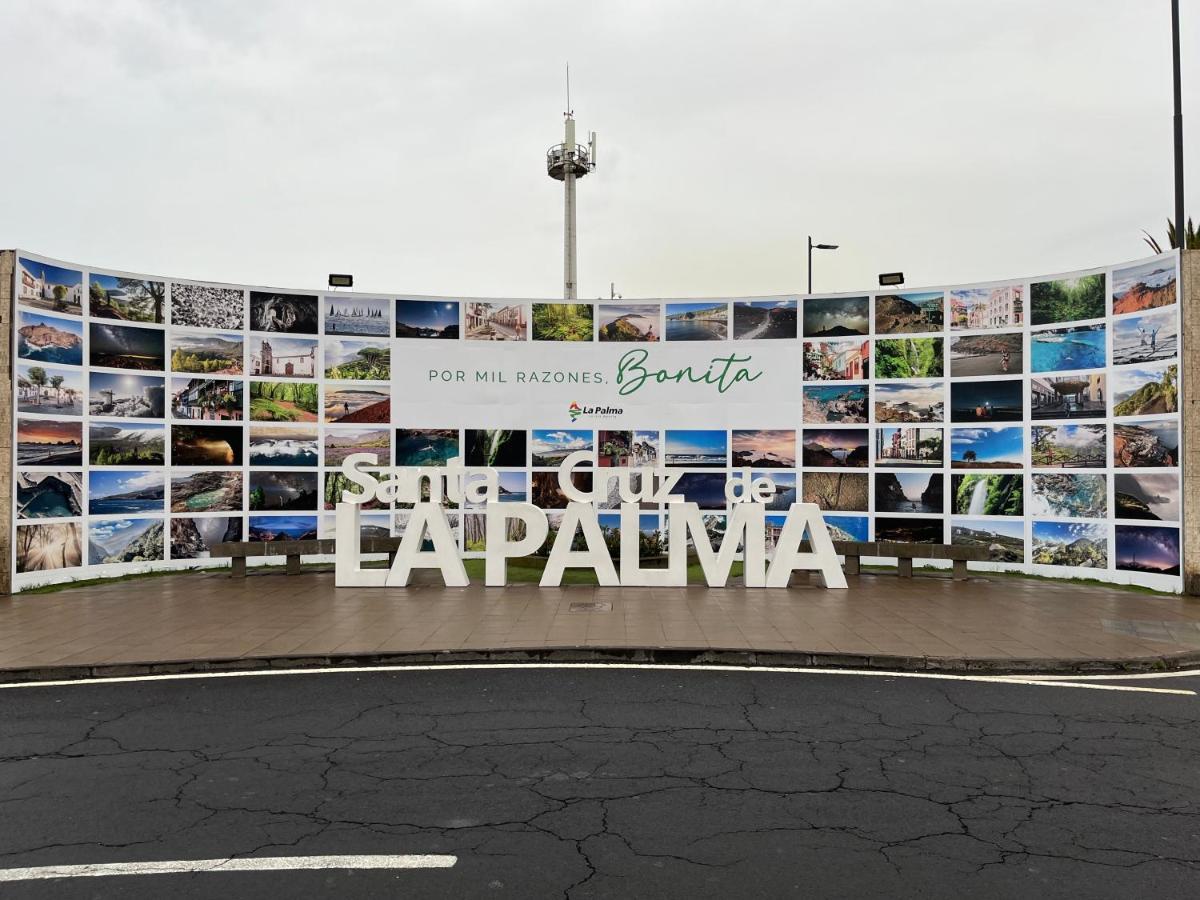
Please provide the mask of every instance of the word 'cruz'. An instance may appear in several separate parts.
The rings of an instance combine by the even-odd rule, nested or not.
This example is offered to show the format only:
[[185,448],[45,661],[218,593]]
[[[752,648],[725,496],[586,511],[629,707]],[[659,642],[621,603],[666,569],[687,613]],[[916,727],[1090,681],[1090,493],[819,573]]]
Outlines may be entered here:
[[[541,586],[558,586],[567,568],[592,568],[601,586],[678,586],[686,584],[689,535],[708,585],[724,586],[741,545],[746,587],[787,587],[793,570],[818,571],[828,589],[848,587],[818,505],[793,502],[770,558],[766,547],[766,505],[776,488],[770,478],[744,476],[728,479],[725,492],[733,507],[720,547],[713,550],[699,506],[672,492],[681,474],[645,467],[602,473],[604,483],[617,479],[620,501],[619,575],[599,526],[594,492],[581,490],[572,482],[573,469],[590,463],[589,453],[579,450],[564,459],[558,471],[559,487],[568,500],[540,582]],[[362,491],[344,491],[336,509],[336,584],[340,587],[407,586],[414,568],[437,568],[447,586],[464,586],[470,583],[441,500],[484,506],[485,515],[485,583],[491,587],[507,585],[507,560],[530,555],[541,548],[549,535],[549,520],[544,510],[529,503],[498,503],[499,474],[492,468],[465,469],[457,456],[444,467],[398,467],[379,470],[375,453],[354,453],[343,460],[342,473]],[[370,501],[412,503],[412,510],[391,568],[361,568],[360,507]],[[668,551],[666,568],[643,569],[639,556],[640,502],[666,502],[668,513]],[[581,531],[585,549],[571,549]],[[522,523],[524,535],[513,539],[522,529],[508,527],[513,520]],[[800,549],[807,536],[809,550]]]

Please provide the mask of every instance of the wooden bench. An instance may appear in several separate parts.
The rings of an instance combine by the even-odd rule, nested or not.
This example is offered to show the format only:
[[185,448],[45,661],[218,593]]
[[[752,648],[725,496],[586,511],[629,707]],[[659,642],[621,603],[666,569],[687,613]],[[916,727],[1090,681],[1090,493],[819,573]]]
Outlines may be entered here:
[[[333,555],[335,551],[335,539],[312,539],[296,541],[253,542],[227,542],[214,545],[210,555],[215,558],[230,558],[232,562],[231,576],[245,578],[247,571],[246,559],[253,557],[285,557],[285,574],[299,574],[301,570],[301,557],[315,555]],[[369,538],[363,537],[360,544],[363,553],[387,553],[392,560],[401,540],[399,537],[381,537]]]

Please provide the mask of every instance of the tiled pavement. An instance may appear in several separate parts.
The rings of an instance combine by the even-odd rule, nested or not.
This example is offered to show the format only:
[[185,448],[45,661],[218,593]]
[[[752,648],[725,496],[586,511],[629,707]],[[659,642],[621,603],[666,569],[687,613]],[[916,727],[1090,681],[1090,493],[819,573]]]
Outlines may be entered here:
[[533,585],[451,588],[426,583],[405,589],[336,589],[332,573],[256,574],[237,580],[219,570],[0,598],[0,669],[111,665],[162,661],[444,651],[567,648],[675,648],[970,659],[1120,659],[1200,652],[1200,600],[1008,577],[976,578],[958,584],[939,574],[903,580],[887,573],[852,576],[849,591],[827,591],[814,585],[786,589],[628,588],[571,587],[544,590]]

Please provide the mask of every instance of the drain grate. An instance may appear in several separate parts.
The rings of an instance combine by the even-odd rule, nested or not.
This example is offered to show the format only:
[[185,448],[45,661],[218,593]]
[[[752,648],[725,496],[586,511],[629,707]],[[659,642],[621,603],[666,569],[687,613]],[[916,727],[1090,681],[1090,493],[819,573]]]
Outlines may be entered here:
[[610,612],[612,609],[612,603],[607,601],[577,601],[569,603],[569,612]]

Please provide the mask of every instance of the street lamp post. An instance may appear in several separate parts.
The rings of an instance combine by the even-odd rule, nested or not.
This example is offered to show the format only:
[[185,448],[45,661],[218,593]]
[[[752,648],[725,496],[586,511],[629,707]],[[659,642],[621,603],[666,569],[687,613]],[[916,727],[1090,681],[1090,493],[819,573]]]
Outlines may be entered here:
[[1181,90],[1179,0],[1172,0],[1171,9],[1172,18],[1173,58],[1174,120],[1175,218],[1176,243],[1179,248],[1186,248],[1186,226],[1184,218],[1184,176]]
[[812,294],[812,254],[814,249],[821,250],[837,250],[839,245],[822,243],[814,244],[810,234],[808,237],[808,293]]

